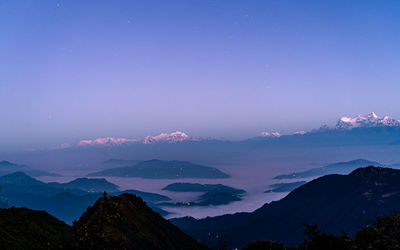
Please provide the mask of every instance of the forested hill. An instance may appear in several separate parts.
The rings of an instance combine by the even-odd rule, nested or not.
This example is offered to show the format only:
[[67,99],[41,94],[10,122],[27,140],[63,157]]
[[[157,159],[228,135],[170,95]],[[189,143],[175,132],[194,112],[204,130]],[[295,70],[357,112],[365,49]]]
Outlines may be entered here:
[[254,241],[263,240],[272,240],[296,247],[304,238],[304,223],[319,225],[322,231],[334,234],[340,234],[342,230],[351,235],[371,221],[377,216],[388,214],[396,210],[400,210],[400,170],[370,166],[357,169],[348,175],[328,175],[314,180],[294,190],[287,196],[281,200],[267,204],[251,213],[240,213],[197,220],[192,218],[173,219],[172,222],[193,237],[210,246],[215,246],[222,234],[226,243],[233,247],[240,247]]
[[37,211],[24,208],[18,208],[0,209],[0,249],[144,249],[206,249],[206,247],[200,244],[195,240],[185,234],[146,205],[141,198],[131,194],[125,194],[110,197],[106,195],[100,199],[82,215],[80,219],[70,226],[43,211]]

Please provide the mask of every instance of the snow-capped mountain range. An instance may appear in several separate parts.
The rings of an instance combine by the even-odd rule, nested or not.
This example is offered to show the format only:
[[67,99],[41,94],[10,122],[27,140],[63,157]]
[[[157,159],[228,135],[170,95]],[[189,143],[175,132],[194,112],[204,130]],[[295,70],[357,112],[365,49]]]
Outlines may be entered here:
[[[142,144],[169,143],[174,143],[186,141],[192,141],[213,140],[213,138],[203,138],[191,137],[185,133],[180,131],[176,131],[169,133],[163,133],[153,136],[147,136],[143,138],[117,138],[111,137],[99,138],[91,140],[81,140],[76,146],[80,147],[89,146],[115,146],[129,144],[133,143]],[[323,126],[318,130],[314,130],[310,132],[298,131],[291,134],[294,135],[302,135],[314,132],[314,131],[335,130],[350,130],[355,128],[387,127],[400,127],[400,121],[392,118],[388,116],[380,117],[373,113],[366,115],[359,115],[355,117],[341,117],[334,126]],[[278,138],[283,135],[278,132],[265,132],[260,133],[256,138]],[[52,149],[61,149],[69,147],[71,146],[68,144],[63,144],[60,146]]]
[[190,140],[196,140],[198,139],[189,137],[186,133],[177,131],[170,133],[162,133],[158,135],[154,136],[147,136],[142,139],[140,138],[115,138],[113,137],[99,138],[92,140],[81,140],[77,146],[114,146],[132,143],[150,144],[157,143],[172,143],[185,141]]
[[361,127],[395,127],[400,126],[400,120],[396,120],[388,116],[380,117],[375,114],[375,113],[371,113],[367,115],[359,115],[355,117],[352,118],[348,117],[344,117],[340,118],[335,127],[335,129],[346,130]]
[[[316,132],[332,130],[350,130],[354,128],[362,128],[385,127],[400,127],[400,120],[397,120],[388,116],[380,117],[373,112],[367,115],[359,115],[355,117],[342,117],[337,121],[336,125],[332,126],[324,125],[319,129],[311,131],[312,132]],[[256,138],[278,138],[283,135],[278,132],[270,132],[264,131],[259,134]],[[302,135],[306,134],[311,132],[302,131],[297,131],[291,135]]]

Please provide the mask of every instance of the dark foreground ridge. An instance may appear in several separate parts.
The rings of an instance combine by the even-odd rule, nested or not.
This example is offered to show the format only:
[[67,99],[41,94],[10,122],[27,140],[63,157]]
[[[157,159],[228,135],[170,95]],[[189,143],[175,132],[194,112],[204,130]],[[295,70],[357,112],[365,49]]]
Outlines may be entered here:
[[20,208],[0,209],[0,249],[126,249],[207,249],[202,245],[185,234],[146,205],[141,198],[131,194],[123,194],[118,196],[109,196],[105,195],[84,213],[78,221],[74,222],[72,227],[58,220],[45,212]]
[[290,246],[298,246],[304,238],[304,223],[319,225],[321,230],[329,234],[340,235],[343,229],[350,236],[354,235],[361,228],[371,222],[374,218],[400,210],[400,170],[370,166],[370,167],[356,169],[348,175],[328,175],[312,181],[296,189],[283,199],[267,204],[251,213],[240,213],[197,220],[189,217],[171,220],[174,224],[193,237],[212,247],[217,246],[222,236],[227,245],[234,247],[242,247],[251,242],[263,240],[271,240],[284,243]]
[[37,211],[24,208],[17,208],[13,207],[9,209],[0,209],[0,249],[56,249],[61,248],[68,249],[70,244],[72,243],[73,235],[72,228],[63,222],[43,211]]

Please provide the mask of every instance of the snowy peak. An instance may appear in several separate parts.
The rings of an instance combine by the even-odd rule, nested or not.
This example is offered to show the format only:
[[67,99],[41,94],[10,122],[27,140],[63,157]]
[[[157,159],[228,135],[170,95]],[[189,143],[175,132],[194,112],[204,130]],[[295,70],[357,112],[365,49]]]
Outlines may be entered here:
[[355,117],[352,118],[348,117],[344,117],[340,118],[335,127],[337,129],[350,129],[360,127],[391,127],[400,126],[400,121],[387,116],[385,116],[382,118],[378,116],[374,113],[371,113],[367,115],[359,115]]
[[189,139],[189,136],[185,133],[178,131],[174,131],[176,132],[168,133],[161,133],[160,135],[154,136],[148,136],[143,139],[143,144],[161,143],[165,143],[165,142],[169,143],[180,142],[185,141]]
[[92,140],[81,140],[78,144],[78,146],[91,146],[95,145],[102,146],[113,146],[125,144],[139,141],[139,139],[135,139],[119,138],[107,137],[105,138],[99,138]]
[[281,137],[281,134],[278,132],[268,132],[264,131],[266,132],[262,132],[258,135],[261,137],[265,137],[276,138]]

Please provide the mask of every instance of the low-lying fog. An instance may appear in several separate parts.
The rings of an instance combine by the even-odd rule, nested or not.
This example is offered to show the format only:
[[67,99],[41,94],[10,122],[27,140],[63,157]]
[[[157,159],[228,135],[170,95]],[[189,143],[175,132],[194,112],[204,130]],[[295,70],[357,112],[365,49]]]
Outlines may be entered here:
[[[352,160],[362,158],[387,164],[400,162],[400,146],[361,146],[353,147],[295,148],[272,148],[261,150],[238,152],[232,157],[222,153],[220,158],[214,157],[207,159],[200,160],[196,157],[192,160],[185,157],[178,157],[175,153],[163,158],[163,160],[188,160],[195,163],[216,162],[207,166],[216,167],[232,176],[228,179],[151,179],[133,178],[105,177],[108,181],[118,185],[121,190],[131,189],[162,194],[171,198],[175,201],[194,201],[201,193],[182,193],[161,190],[167,185],[176,182],[183,182],[209,184],[222,184],[246,190],[246,194],[241,201],[234,202],[227,205],[202,207],[161,207],[172,213],[167,218],[186,216],[191,216],[199,218],[238,212],[250,212],[260,207],[264,204],[284,197],[287,193],[264,193],[268,186],[275,183],[300,181],[299,179],[285,180],[273,180],[276,175],[323,166],[329,163]],[[40,180],[47,182],[53,181],[66,182],[106,167],[100,163],[107,158],[118,158],[118,155],[106,156],[100,154],[98,163],[94,161],[81,169],[75,166],[68,169],[59,170],[52,168],[46,168],[46,170],[61,173],[65,177],[41,177]],[[122,159],[134,159],[139,156],[128,158]],[[27,161],[22,163],[30,165]]]

